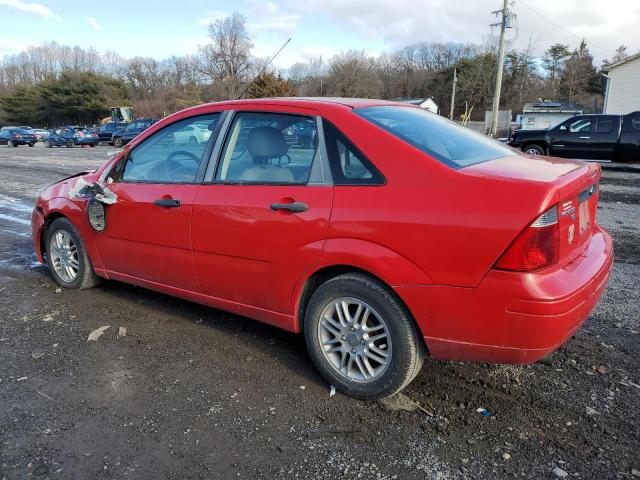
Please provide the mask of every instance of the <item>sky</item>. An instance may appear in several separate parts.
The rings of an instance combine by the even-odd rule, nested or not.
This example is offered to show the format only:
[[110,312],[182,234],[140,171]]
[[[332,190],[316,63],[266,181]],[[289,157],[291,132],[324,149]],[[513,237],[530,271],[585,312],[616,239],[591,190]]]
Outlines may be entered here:
[[[273,64],[280,68],[321,56],[325,59],[348,49],[364,50],[375,56],[416,42],[446,42],[481,43],[497,35],[496,29],[488,26],[497,20],[491,12],[501,7],[502,0],[182,0],[178,1],[148,0],[114,0],[79,2],[67,0],[0,0],[0,56],[17,53],[29,46],[49,41],[95,48],[100,51],[113,50],[125,57],[150,56],[159,59],[174,55],[193,54],[207,41],[207,24],[237,11],[246,17],[248,29],[254,44],[253,55],[269,58],[288,38],[293,39]],[[511,9],[518,16],[514,28],[508,30],[508,40],[514,48],[526,49],[530,41],[534,52],[540,54],[552,43],[560,42],[575,47],[583,36],[597,62],[612,56],[620,44],[627,45],[629,54],[640,51],[640,0],[515,0]]]

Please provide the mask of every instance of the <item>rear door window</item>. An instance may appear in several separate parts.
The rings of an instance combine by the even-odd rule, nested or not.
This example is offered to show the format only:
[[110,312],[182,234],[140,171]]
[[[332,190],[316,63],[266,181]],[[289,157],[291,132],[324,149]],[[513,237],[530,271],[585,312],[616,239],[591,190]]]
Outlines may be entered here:
[[431,157],[453,168],[460,168],[498,158],[518,155],[515,152],[495,141],[437,115],[418,108],[403,106],[389,106],[369,107],[354,109],[355,113],[422,151]]
[[224,183],[253,184],[306,184],[309,180],[314,162],[318,156],[318,147],[315,118],[297,115],[261,112],[239,112],[234,117],[223,148],[220,163],[216,172],[215,180]]
[[605,116],[597,118],[595,133],[608,133],[612,132],[616,123],[617,118],[612,116]]

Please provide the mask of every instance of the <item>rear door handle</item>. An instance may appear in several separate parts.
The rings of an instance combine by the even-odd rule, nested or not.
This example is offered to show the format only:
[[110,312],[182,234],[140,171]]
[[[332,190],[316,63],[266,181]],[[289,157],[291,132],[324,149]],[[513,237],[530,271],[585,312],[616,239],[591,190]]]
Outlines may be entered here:
[[308,208],[308,204],[301,202],[291,202],[289,203],[275,203],[271,204],[270,208],[275,211],[280,210],[286,210],[295,213],[300,213],[305,212]]
[[581,136],[578,138],[583,139],[590,139],[590,137],[586,136]]
[[154,205],[165,208],[175,208],[181,206],[181,201],[176,199],[166,198],[162,198],[154,201]]

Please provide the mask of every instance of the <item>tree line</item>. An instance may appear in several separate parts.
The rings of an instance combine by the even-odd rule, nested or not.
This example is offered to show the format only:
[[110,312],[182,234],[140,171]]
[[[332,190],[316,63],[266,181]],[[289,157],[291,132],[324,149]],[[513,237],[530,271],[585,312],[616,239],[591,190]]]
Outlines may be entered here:
[[[423,42],[374,57],[361,50],[347,50],[328,59],[319,57],[281,71],[267,64],[267,59],[251,56],[253,45],[243,15],[234,13],[228,17],[217,20],[208,27],[209,41],[191,55],[175,56],[160,60],[148,57],[124,58],[114,51],[101,53],[92,48],[71,47],[52,42],[30,47],[18,54],[4,57],[0,62],[0,122],[53,126],[62,123],[92,123],[107,115],[111,106],[132,105],[137,116],[162,116],[183,108],[205,102],[244,97],[289,96],[332,96],[378,98],[433,98],[444,114],[450,112],[452,84],[455,70],[458,79],[454,116],[483,119],[485,110],[491,108],[496,69],[496,50],[494,45]],[[506,56],[501,107],[518,114],[526,102],[547,99],[579,103],[588,111],[597,111],[602,104],[603,80],[584,39],[576,48],[561,44],[550,45],[541,57],[534,55],[531,43],[524,49],[510,48]],[[615,62],[627,56],[626,47],[620,46],[610,61]]]

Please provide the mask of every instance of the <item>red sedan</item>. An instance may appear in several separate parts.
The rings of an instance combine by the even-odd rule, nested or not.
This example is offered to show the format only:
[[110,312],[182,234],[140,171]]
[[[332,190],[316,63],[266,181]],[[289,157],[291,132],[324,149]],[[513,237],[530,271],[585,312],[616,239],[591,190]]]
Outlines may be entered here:
[[560,347],[589,316],[607,283],[613,256],[611,237],[596,223],[600,167],[559,159],[525,156],[422,109],[391,102],[341,99],[266,99],[207,104],[181,111],[155,124],[95,172],[85,172],[51,186],[38,198],[31,222],[38,260],[48,264],[55,281],[67,288],[89,288],[103,278],[131,283],[260,320],[290,331],[304,333],[311,358],[326,380],[349,395],[365,399],[381,398],[398,392],[416,376],[427,352],[432,358],[507,363],[531,363]]

